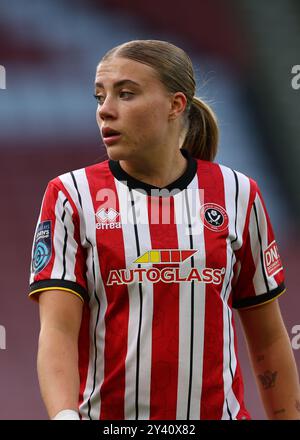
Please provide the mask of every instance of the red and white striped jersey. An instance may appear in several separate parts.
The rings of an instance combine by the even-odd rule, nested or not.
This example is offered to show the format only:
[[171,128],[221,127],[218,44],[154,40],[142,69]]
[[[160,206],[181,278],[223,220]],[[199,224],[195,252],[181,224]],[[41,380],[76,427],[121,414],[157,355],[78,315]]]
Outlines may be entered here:
[[78,295],[85,303],[79,341],[79,362],[80,380],[79,411],[82,419],[177,419],[186,420],[209,419],[250,419],[244,403],[243,382],[237,355],[237,343],[232,309],[255,306],[273,300],[284,291],[284,274],[268,214],[256,182],[240,173],[218,164],[194,159],[181,149],[188,162],[186,172],[167,188],[160,189],[136,180],[124,172],[118,161],[110,160],[62,175],[50,181],[44,196],[33,245],[30,285],[30,296],[38,297],[39,291],[58,289]]

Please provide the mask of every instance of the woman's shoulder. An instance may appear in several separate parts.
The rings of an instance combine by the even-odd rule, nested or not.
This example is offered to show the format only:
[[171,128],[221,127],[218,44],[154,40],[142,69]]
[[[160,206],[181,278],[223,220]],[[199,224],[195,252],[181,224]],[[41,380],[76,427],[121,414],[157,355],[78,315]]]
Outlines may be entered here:
[[48,181],[48,188],[53,188],[59,191],[73,193],[74,191],[78,192],[82,189],[87,188],[93,182],[103,179],[109,172],[108,160],[103,161],[80,168],[65,172],[55,177]]
[[241,190],[246,189],[256,192],[258,188],[258,185],[255,179],[247,174],[239,170],[234,169],[227,165],[217,162],[198,160],[198,169],[200,177],[201,173],[211,177],[209,178],[214,182],[217,180],[221,181],[225,186],[234,188],[239,187],[237,188]]
[[74,183],[72,184],[76,184],[76,181],[80,181],[85,180],[89,177],[95,177],[100,175],[105,172],[108,168],[108,160],[103,161],[80,168],[71,170],[58,175],[53,178],[49,181],[49,184],[57,185],[60,186],[61,182],[67,182],[69,181]]
[[214,188],[215,191],[223,192],[229,197],[238,197],[247,200],[253,201],[259,189],[256,180],[252,177],[245,173],[218,162],[213,162],[198,160],[198,172],[199,180],[203,182],[205,187]]

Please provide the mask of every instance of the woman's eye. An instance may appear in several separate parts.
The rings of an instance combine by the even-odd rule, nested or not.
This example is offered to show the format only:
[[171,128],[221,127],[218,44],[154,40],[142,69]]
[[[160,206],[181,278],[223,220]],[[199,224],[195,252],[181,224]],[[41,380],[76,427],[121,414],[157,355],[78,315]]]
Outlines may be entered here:
[[122,98],[129,99],[134,95],[134,93],[127,91],[121,91],[120,93],[120,97]]
[[104,100],[104,97],[102,95],[98,95],[94,94],[94,96],[96,100],[99,105],[103,104]]

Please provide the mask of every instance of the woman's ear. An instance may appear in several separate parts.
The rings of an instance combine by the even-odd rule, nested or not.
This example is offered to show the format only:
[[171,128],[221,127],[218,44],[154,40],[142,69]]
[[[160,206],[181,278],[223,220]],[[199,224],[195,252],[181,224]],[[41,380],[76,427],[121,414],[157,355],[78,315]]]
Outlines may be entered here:
[[176,119],[185,111],[187,103],[187,99],[184,93],[180,92],[175,92],[171,97],[171,106],[169,114],[169,120]]

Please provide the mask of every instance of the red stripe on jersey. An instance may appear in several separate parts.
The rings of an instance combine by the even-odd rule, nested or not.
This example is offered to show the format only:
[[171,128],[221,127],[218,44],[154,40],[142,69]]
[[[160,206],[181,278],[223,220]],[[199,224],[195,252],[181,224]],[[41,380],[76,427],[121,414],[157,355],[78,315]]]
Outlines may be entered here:
[[[234,298],[235,302],[243,299],[244,298],[255,297],[256,293],[253,281],[253,274],[255,273],[256,269],[255,263],[253,259],[252,251],[251,250],[250,235],[248,235],[244,244],[245,246],[242,265],[242,269],[238,279],[237,286],[236,284],[235,289]],[[248,274],[250,276],[244,276]]]
[[83,311],[81,325],[78,342],[79,360],[78,364],[79,364],[80,385],[79,402],[79,407],[83,401],[83,397],[87,379],[88,372],[89,358],[90,334],[89,330],[90,320],[90,311],[89,306],[87,302],[85,302],[83,307]]
[[[168,289],[164,283],[153,283],[153,314],[152,337],[152,358],[151,381],[150,408],[150,419],[176,419],[176,409],[178,380],[179,330],[179,283],[172,283],[172,291]],[[162,215],[158,218],[166,218],[163,214],[168,215],[168,207],[170,203],[170,224],[151,222],[149,217],[149,224],[152,249],[160,249],[163,238],[164,247],[171,249],[178,249],[177,229],[175,222],[174,201],[173,197],[167,198],[162,198],[148,197],[148,213],[151,213],[150,203],[156,205]],[[166,263],[166,265],[152,265],[160,268],[173,266]]]
[[[127,345],[129,314],[129,303],[128,294],[124,296],[124,285],[119,285],[107,286],[107,281],[110,269],[123,269],[126,265],[123,236],[121,228],[106,229],[96,229],[99,259],[101,274],[105,288],[105,292],[107,300],[107,308],[105,316],[104,380],[101,389],[101,410],[100,419],[124,419],[125,371],[125,362],[127,351]],[[94,213],[98,212],[102,208],[106,210],[110,208],[115,209],[119,214],[119,203],[116,196],[106,197],[104,193],[100,194],[99,190],[112,191],[112,194],[117,194],[114,179],[109,169],[108,163],[101,164],[101,172],[95,172],[94,167],[87,167],[86,173],[92,198],[94,205]],[[119,222],[119,215],[115,220]],[[112,255],[115,259],[112,263]]]
[[[250,191],[248,203],[245,223],[242,236],[242,244],[241,248],[235,251],[236,261],[234,268],[234,273],[236,273],[238,263],[242,261],[242,271],[247,270],[247,272],[251,274],[251,276],[247,277],[247,281],[243,283],[242,276],[239,277],[237,287],[238,288],[234,287],[234,301],[238,301],[243,298],[255,296],[255,290],[253,280],[253,275],[255,272],[255,265],[252,254],[251,247],[249,230],[250,218],[254,200],[256,196],[256,190],[257,186],[255,182],[250,177]],[[233,298],[231,294],[229,302],[231,306]]]
[[[223,310],[222,301],[214,299],[220,295],[220,287],[211,283],[206,283],[206,289],[205,312],[204,335],[203,370],[202,393],[200,416],[201,419],[221,419],[224,398],[223,381]],[[209,203],[216,204],[222,207],[226,210],[224,188],[224,180],[219,166],[214,164],[198,161],[198,171],[199,187],[204,189],[204,203]],[[218,232],[211,230],[204,226],[204,237],[206,253],[206,267],[221,268],[226,267],[226,238],[228,234],[228,227],[224,230]],[[214,353],[218,353],[219,361],[216,365]],[[214,331],[211,329],[212,323],[214,323]],[[220,189],[217,193],[216,188]]]
[[236,259],[238,260],[242,260],[244,251],[246,246],[245,246],[247,238],[247,236],[249,232],[249,227],[251,211],[253,206],[253,204],[256,194],[256,186],[257,188],[256,182],[249,178],[250,184],[250,191],[247,209],[245,223],[242,236],[242,247],[236,251],[235,250]]
[[[75,264],[74,273],[76,278],[76,282],[81,285],[86,289],[87,287],[87,283],[85,275],[86,262],[87,256],[86,249],[83,248],[80,244],[81,240],[80,235],[80,231],[79,226],[74,228],[74,238],[79,245],[78,244],[75,260]],[[78,215],[76,216],[74,212],[72,218],[75,225],[77,220],[78,222]]]

